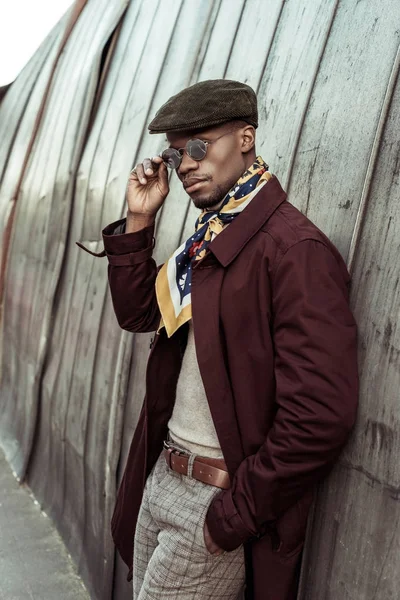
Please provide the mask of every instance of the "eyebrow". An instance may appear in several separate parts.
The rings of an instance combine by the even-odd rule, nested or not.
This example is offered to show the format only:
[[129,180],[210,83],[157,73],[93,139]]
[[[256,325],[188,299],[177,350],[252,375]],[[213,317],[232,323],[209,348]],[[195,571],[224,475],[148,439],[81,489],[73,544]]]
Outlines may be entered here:
[[[192,139],[199,139],[203,141],[214,141],[208,135],[194,134]],[[169,143],[169,148],[177,149],[181,148],[179,146],[175,146],[170,143],[169,142],[167,138],[164,138],[164,140],[168,145]]]
[[180,147],[172,145],[166,137],[164,139],[165,142],[168,146],[168,148],[176,149],[180,149],[178,148]]

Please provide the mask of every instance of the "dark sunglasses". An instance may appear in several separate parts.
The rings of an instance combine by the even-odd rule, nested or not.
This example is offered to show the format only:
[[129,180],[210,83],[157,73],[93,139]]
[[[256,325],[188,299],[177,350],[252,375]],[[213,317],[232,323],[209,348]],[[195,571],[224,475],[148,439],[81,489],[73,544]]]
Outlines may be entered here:
[[208,145],[233,132],[230,131],[222,135],[211,141],[206,141],[196,138],[188,140],[184,148],[175,149],[173,148],[167,148],[160,155],[165,165],[171,169],[177,169],[180,165],[185,151],[193,160],[200,161],[206,156]]

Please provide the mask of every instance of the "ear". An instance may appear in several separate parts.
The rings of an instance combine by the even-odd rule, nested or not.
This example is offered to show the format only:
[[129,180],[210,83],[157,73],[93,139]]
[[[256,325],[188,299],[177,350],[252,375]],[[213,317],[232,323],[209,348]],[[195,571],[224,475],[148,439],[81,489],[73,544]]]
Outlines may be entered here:
[[242,129],[242,148],[241,146],[242,153],[246,153],[253,149],[255,145],[255,138],[256,134],[254,126],[248,125]]

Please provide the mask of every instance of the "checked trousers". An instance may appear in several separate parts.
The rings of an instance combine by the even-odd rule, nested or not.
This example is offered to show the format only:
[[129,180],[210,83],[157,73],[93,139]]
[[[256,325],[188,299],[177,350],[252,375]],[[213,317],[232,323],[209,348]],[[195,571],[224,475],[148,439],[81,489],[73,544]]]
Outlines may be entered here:
[[182,475],[169,469],[162,452],[146,481],[141,507],[139,512],[134,541],[133,592],[133,600],[242,600],[245,579],[244,552],[243,545],[231,552],[223,552],[220,556],[211,555],[205,546],[203,528],[207,510],[212,500],[221,490],[214,486],[203,483],[191,477],[191,468],[196,454],[190,454],[188,475]]

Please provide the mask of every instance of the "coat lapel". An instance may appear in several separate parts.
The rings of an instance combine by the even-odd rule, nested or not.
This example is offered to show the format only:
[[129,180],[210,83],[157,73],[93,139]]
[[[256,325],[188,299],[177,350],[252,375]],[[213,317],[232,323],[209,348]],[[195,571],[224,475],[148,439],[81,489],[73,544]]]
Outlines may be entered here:
[[269,219],[275,211],[286,199],[287,195],[282,188],[277,178],[275,176],[266,184],[265,184],[239,216],[214,239],[209,246],[209,249],[223,266],[226,267],[234,260],[241,250]]

